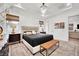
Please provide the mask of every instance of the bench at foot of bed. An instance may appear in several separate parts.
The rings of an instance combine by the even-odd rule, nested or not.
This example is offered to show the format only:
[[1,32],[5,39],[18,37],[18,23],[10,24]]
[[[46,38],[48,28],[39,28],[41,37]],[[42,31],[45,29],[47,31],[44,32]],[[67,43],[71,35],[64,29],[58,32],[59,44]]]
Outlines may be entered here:
[[[59,41],[57,40],[53,40],[49,41],[45,43],[40,45],[40,52],[44,57],[45,55],[41,52],[46,51],[46,56],[48,56],[52,54],[59,46]],[[54,48],[52,47],[56,47],[54,50],[52,49],[54,51],[51,51],[48,55],[48,50],[51,48]]]

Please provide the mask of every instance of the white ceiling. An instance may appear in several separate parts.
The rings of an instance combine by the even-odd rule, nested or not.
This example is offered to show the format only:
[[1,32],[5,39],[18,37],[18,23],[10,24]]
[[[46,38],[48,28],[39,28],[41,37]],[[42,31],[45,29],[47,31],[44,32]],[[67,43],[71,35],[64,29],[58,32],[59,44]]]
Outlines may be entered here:
[[[40,7],[42,3],[21,3],[21,5],[23,9],[19,8],[15,6],[16,4],[17,3],[12,3],[2,4],[1,2],[0,7],[0,12],[2,7],[3,7],[4,4],[6,9],[7,8],[11,6],[16,10],[20,12],[23,12],[27,14],[36,15],[38,17],[39,16],[40,17],[41,16],[41,12]],[[57,15],[58,13],[62,13],[63,11],[67,11],[73,9],[79,9],[79,3],[72,3],[72,8],[68,9],[67,8],[66,4],[68,3],[47,3],[45,4],[49,7],[47,7],[46,15],[47,17]]]

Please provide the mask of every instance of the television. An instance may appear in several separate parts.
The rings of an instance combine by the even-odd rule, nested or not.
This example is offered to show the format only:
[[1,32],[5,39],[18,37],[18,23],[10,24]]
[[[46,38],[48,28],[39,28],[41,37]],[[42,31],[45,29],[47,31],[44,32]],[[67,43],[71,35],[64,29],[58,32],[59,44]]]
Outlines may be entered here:
[[77,29],[79,29],[79,24],[77,24]]

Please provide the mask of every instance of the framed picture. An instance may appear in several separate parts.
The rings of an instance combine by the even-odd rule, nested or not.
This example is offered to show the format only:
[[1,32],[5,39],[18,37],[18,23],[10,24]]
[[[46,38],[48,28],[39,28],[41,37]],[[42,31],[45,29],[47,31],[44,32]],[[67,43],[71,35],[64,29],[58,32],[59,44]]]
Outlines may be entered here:
[[64,22],[58,22],[60,23],[55,23],[55,29],[64,29],[65,25]]
[[59,27],[59,23],[55,23],[55,29],[58,29]]
[[44,21],[39,21],[40,26],[44,25]]
[[73,24],[69,24],[69,30],[73,30],[74,25]]
[[64,29],[65,25],[64,27],[64,22],[60,22],[60,28],[63,29]]

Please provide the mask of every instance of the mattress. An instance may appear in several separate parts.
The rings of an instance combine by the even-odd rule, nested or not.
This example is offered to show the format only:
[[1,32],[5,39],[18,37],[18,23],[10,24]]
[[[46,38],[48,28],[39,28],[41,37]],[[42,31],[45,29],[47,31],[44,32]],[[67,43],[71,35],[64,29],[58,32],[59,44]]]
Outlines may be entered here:
[[51,40],[53,39],[53,35],[48,35],[50,34],[46,35],[48,34],[35,34],[29,35],[23,34],[23,39],[29,43],[32,47],[34,47],[41,44]]

